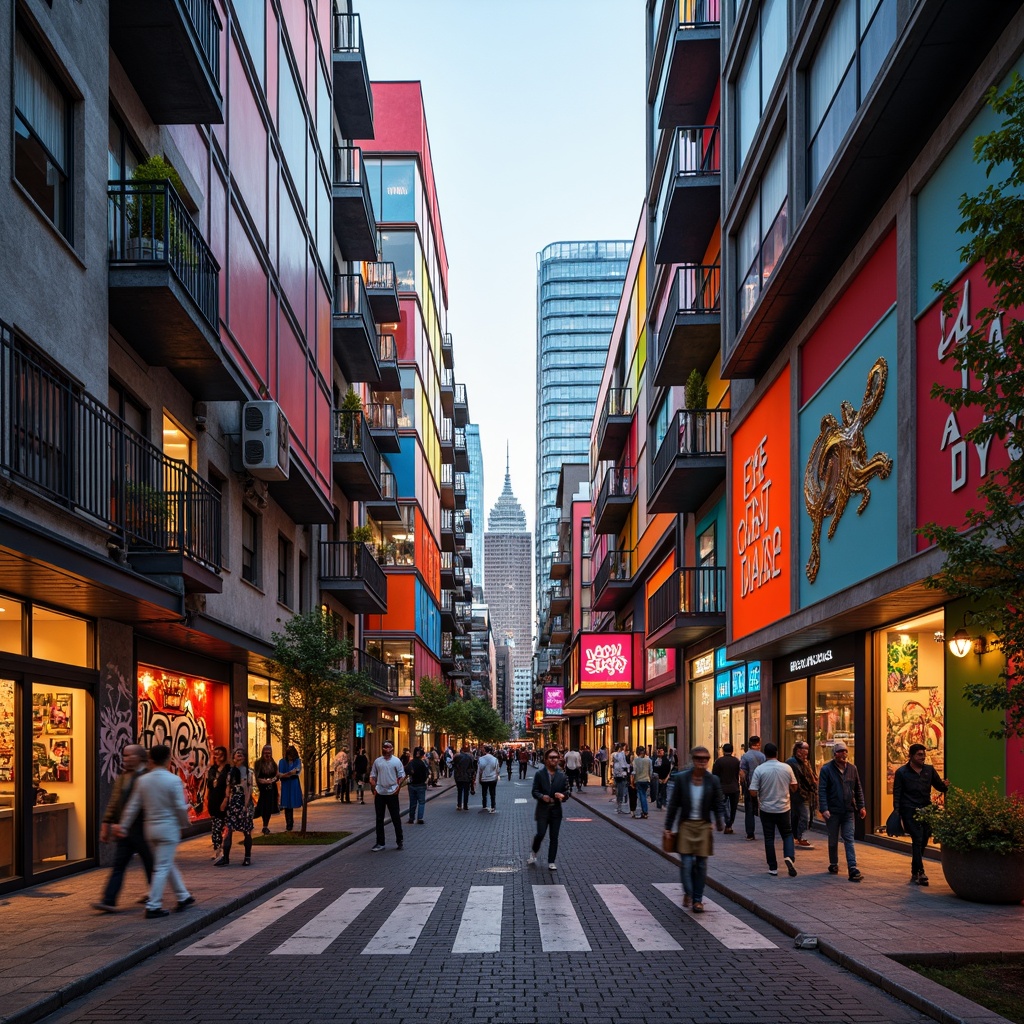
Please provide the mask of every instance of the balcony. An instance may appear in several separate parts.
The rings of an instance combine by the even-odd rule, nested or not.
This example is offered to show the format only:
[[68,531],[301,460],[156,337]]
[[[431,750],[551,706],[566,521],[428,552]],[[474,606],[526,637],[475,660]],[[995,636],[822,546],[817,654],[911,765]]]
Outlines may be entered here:
[[611,467],[606,473],[596,501],[593,506],[593,527],[596,534],[617,534],[628,519],[635,495],[635,472],[633,466]]
[[348,261],[375,259],[377,254],[376,243],[376,225],[368,182],[362,168],[362,153],[359,147],[337,146],[333,150],[332,205],[334,234],[343,256]]
[[114,181],[108,182],[108,251],[109,321],[148,365],[167,367],[198,400],[244,400],[248,395],[239,372],[222,345],[219,332],[218,289],[219,267],[202,235],[170,182]]
[[440,556],[440,564],[441,586],[451,589],[455,589],[457,585],[462,585],[463,570],[461,556],[450,551],[441,551]]
[[394,405],[390,403],[370,403],[365,406],[365,413],[373,440],[379,452],[393,454],[401,451],[401,443],[398,435],[396,413]]
[[721,310],[720,303],[721,265],[699,265],[687,264],[677,268],[672,287],[656,336],[653,356],[655,368],[654,383],[661,386],[683,385],[692,370],[696,369],[703,374],[712,363],[721,346]]
[[441,338],[441,356],[444,367],[449,370],[453,369],[453,341],[451,333],[445,333]]
[[381,459],[369,428],[369,423],[363,411],[334,410],[333,458],[334,477],[337,484],[351,501],[362,501],[381,500]]
[[367,513],[378,522],[401,522],[403,518],[399,498],[396,478],[393,472],[386,468],[386,464],[382,464],[380,472],[380,498],[373,497],[366,499],[365,506]]
[[333,22],[332,57],[332,77],[334,109],[343,137],[350,139],[374,139],[373,112],[373,98],[367,66],[359,15],[335,12]]
[[651,490],[648,500],[648,513],[668,512],[673,514],[696,512],[725,478],[729,409],[678,411],[669,425],[669,430],[654,458],[651,475]]
[[213,0],[111,0],[109,7],[109,43],[154,122],[158,124],[219,124],[224,122],[222,97],[219,86],[221,22]]
[[456,549],[454,533],[454,514],[453,510],[441,509],[440,532],[441,550],[454,553]]
[[454,463],[456,470],[467,473],[471,470],[468,452],[465,429],[464,428],[454,427]]
[[363,262],[363,276],[373,318],[377,324],[396,323],[400,320],[400,307],[394,262]]
[[348,383],[365,382],[374,383],[380,381],[379,348],[377,330],[366,289],[362,277],[357,274],[345,274],[336,276],[332,312],[332,337],[333,353]]
[[465,533],[468,535],[473,532],[473,522],[471,509],[465,508],[456,513],[462,516]]
[[365,543],[345,541],[320,542],[320,589],[332,595],[355,614],[384,614],[387,610],[387,585],[386,574],[374,558],[370,548]]
[[571,634],[571,618],[567,615],[555,615],[551,617],[550,630],[550,644],[555,647],[558,647],[565,643]]
[[452,631],[443,631],[441,634],[441,639],[440,660],[442,665],[449,666],[453,665],[455,660],[454,647],[454,637]]
[[472,606],[471,602],[461,601],[456,601],[454,606],[456,622],[460,624],[464,630],[468,630],[472,628],[473,623],[472,618]]
[[454,507],[457,509],[466,509],[468,500],[467,489],[466,474],[461,472],[456,472],[454,475],[454,484],[453,488],[454,496]]
[[569,610],[571,599],[571,589],[568,583],[564,583],[557,587],[553,587],[549,589],[549,605],[550,609],[553,614],[562,614]]
[[725,628],[727,571],[725,567],[678,568],[648,600],[647,630],[649,646],[666,648],[686,646],[700,641]]
[[657,241],[656,263],[663,264],[696,262],[704,256],[720,215],[720,155],[718,127],[702,125],[677,128],[658,204],[656,233]]
[[598,448],[597,461],[614,460],[620,455],[628,438],[632,419],[632,396],[631,389],[609,389],[604,402],[599,421],[597,438]]
[[83,524],[97,527],[111,551],[124,551],[134,570],[147,575],[181,577],[185,592],[220,593],[222,588],[220,575],[221,507],[219,494],[182,461],[172,459],[107,409],[97,398],[78,388],[20,344],[7,324],[0,323],[0,456],[1,474],[70,512]]
[[442,631],[450,631],[454,635],[461,635],[463,631],[461,624],[456,620],[455,606],[456,604],[453,589],[442,589],[440,596],[440,610]]
[[555,580],[562,580],[568,578],[571,572],[571,568],[570,553],[566,550],[559,550],[552,557],[549,573],[549,578]]
[[442,464],[454,464],[455,459],[454,446],[454,431],[452,421],[449,417],[442,417],[440,424],[439,437]]
[[[460,553],[462,558],[463,564],[467,570],[472,568],[473,564],[473,556],[472,547],[468,545]],[[469,579],[469,589],[472,590],[472,580],[471,575],[468,571],[466,574]]]
[[454,395],[455,387],[453,370],[442,370],[440,381],[440,399],[442,411],[445,416],[454,419]]
[[397,359],[397,349],[394,335],[389,333],[378,334],[378,360],[380,375],[379,381],[373,385],[374,390],[395,392],[401,390],[401,374]]
[[592,608],[596,611],[617,611],[632,593],[633,550],[612,550],[607,553],[601,563],[595,576],[592,591]]
[[665,6],[664,20],[659,29],[659,38],[667,35],[665,54],[657,87],[658,126],[664,129],[705,116],[712,100],[719,78],[720,16],[720,0],[670,0]]
[[441,468],[440,491],[440,497],[441,507],[445,509],[455,509],[454,484],[454,468],[449,464],[443,464]]
[[464,517],[463,511],[455,511],[453,514],[453,532],[456,550],[462,550],[466,545],[466,535]]
[[376,695],[386,698],[398,697],[399,691],[397,666],[390,666],[361,649],[353,650],[352,670],[361,673],[367,677]]
[[454,412],[453,417],[456,427],[466,427],[469,422],[469,416],[467,390],[465,384],[454,384]]

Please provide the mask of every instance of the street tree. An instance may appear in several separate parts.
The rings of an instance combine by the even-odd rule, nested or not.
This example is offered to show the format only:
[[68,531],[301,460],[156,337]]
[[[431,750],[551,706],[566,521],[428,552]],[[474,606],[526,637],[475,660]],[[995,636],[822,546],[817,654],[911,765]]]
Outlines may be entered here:
[[439,737],[442,732],[449,731],[449,711],[453,698],[449,688],[437,678],[425,675],[420,678],[418,692],[409,706],[410,713],[418,720],[429,725],[433,736]]
[[949,353],[961,375],[958,386],[933,385],[931,394],[955,411],[972,408],[981,412],[981,422],[964,435],[970,444],[1004,446],[1010,457],[991,470],[977,491],[980,502],[957,527],[928,524],[920,531],[946,555],[943,568],[929,583],[936,588],[961,595],[970,601],[972,623],[992,635],[1005,658],[1005,668],[996,680],[969,683],[965,697],[979,710],[1003,712],[1003,725],[989,734],[996,738],[1024,737],[1024,459],[1024,326],[1019,318],[1024,305],[1024,80],[1015,72],[1006,90],[990,89],[986,101],[1003,120],[999,128],[974,140],[974,159],[984,165],[989,183],[978,195],[960,197],[961,232],[967,240],[959,252],[964,265],[983,263],[985,278],[993,290],[993,301],[969,324],[957,322],[958,299],[946,281],[935,286],[943,295],[943,310],[956,338]]
[[301,832],[306,833],[308,801],[313,787],[315,765],[321,740],[327,729],[340,736],[350,728],[355,709],[365,695],[371,691],[371,683],[365,673],[346,671],[341,667],[352,654],[352,643],[341,635],[330,613],[318,607],[288,620],[282,633],[273,633],[271,638],[274,645],[273,659],[279,667],[277,686],[280,702],[282,729],[299,750],[303,768]]

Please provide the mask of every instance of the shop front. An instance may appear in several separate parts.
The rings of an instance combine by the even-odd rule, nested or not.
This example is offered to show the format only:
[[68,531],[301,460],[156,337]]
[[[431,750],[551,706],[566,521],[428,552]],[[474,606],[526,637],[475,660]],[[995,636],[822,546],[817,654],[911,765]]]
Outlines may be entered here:
[[[689,664],[691,711],[691,746],[701,745],[707,747],[716,757],[725,743],[732,743],[738,757],[750,735],[761,735],[761,667],[759,662],[728,661],[723,645],[691,659]],[[685,763],[686,757],[680,755],[680,763]]]
[[677,649],[648,646],[645,685],[645,691],[652,696],[648,702],[652,708],[653,720],[649,730],[639,742],[651,745],[656,749],[662,745],[667,750],[676,749],[679,723],[682,719],[682,689],[677,676],[678,653]]

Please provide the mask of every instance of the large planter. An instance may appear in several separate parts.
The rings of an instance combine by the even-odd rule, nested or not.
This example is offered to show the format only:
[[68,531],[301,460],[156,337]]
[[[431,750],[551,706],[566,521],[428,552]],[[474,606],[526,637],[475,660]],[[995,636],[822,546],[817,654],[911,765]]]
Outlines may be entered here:
[[943,847],[941,851],[941,863],[946,881],[957,896],[968,901],[991,904],[1016,904],[1024,901],[1024,852],[1001,854],[988,851],[967,851],[953,850]]

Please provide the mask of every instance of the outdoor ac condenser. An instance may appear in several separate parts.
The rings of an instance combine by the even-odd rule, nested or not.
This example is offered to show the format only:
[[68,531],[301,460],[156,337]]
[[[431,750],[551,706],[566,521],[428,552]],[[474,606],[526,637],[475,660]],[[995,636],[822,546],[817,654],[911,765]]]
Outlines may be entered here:
[[279,481],[289,479],[289,429],[287,421],[277,402],[264,400],[244,403],[242,410],[242,444],[243,466],[254,477],[269,481]]

